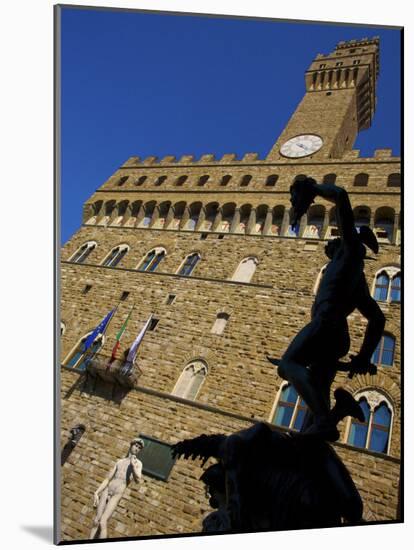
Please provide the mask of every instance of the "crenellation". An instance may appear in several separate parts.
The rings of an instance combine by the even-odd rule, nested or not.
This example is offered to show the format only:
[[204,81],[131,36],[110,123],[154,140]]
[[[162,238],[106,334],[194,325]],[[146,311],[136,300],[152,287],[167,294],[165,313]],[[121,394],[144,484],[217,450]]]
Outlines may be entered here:
[[191,164],[195,162],[195,157],[192,155],[182,155],[179,161],[180,164]]
[[157,163],[158,159],[158,157],[156,156],[147,156],[142,162],[143,165],[152,165]]
[[242,158],[241,162],[244,163],[250,163],[255,162],[259,160],[259,154],[257,153],[245,153],[245,154]]
[[395,158],[392,154],[392,149],[388,148],[385,148],[381,149],[376,149],[374,153],[374,158],[377,159],[388,159]]
[[122,167],[129,168],[129,167],[133,167],[140,164],[141,161],[139,156],[133,156],[129,158],[123,163]]
[[215,155],[213,154],[203,154],[201,156],[197,162],[199,163],[197,164],[214,163],[215,161]]
[[[224,154],[221,159],[217,160],[213,154],[203,154],[198,160],[192,155],[183,155],[178,161],[174,155],[168,155],[159,160],[154,156],[150,156],[141,161],[139,157],[131,157],[120,167],[124,170],[133,170],[139,164],[141,174],[147,166],[151,168],[151,174],[154,174],[153,170],[159,167],[165,170],[172,170],[181,165],[186,165],[191,169],[201,165],[209,164],[213,170],[230,164],[236,167],[240,167],[249,165],[262,168],[274,166],[283,170],[289,167],[291,162],[288,158],[283,161],[274,162],[270,159],[260,159],[259,153],[247,153],[239,160],[234,152],[229,154]],[[345,152],[340,159],[336,158],[327,158],[322,162],[315,161],[312,157],[301,160],[299,164],[296,160],[295,165],[300,164],[304,166],[308,165],[312,167],[320,165],[347,165],[351,163],[373,163],[379,160],[386,162],[401,163],[401,157],[394,156],[391,149],[376,149],[373,157],[360,157],[360,150],[353,149]],[[125,172],[117,172],[108,179],[106,183],[116,185],[118,180]]]
[[168,156],[164,156],[160,161],[160,165],[167,164],[172,164],[176,162],[176,157],[173,155],[166,155]]
[[349,151],[344,154],[343,159],[345,161],[350,161],[358,159],[358,160],[361,159],[360,154],[360,150],[359,150],[354,149]]
[[372,45],[374,45],[378,46],[379,44],[379,37],[377,36],[370,39],[366,37],[363,38],[358,40],[357,39],[353,39],[348,41],[341,41],[338,43],[336,48],[340,50],[341,49],[346,49],[352,47]]
[[237,155],[234,153],[229,153],[227,154],[223,154],[220,160],[220,164],[228,164],[233,163],[237,161]]

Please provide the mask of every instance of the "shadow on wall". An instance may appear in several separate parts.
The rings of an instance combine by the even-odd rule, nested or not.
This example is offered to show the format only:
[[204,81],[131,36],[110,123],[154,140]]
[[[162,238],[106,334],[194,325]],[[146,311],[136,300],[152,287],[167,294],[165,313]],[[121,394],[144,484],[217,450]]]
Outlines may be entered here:
[[80,375],[79,379],[71,386],[62,399],[69,399],[75,391],[92,396],[96,396],[119,405],[120,405],[123,400],[130,390],[130,388],[121,385],[115,382],[107,382],[98,377],[93,377],[88,373]]

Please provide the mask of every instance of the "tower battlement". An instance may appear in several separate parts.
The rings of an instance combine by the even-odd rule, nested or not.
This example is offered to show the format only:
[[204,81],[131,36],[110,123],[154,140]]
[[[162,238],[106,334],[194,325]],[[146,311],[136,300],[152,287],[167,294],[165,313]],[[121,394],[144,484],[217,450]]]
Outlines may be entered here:
[[157,165],[161,166],[166,165],[192,165],[196,166],[208,164],[215,165],[238,164],[244,164],[259,163],[263,162],[258,153],[245,153],[241,159],[239,159],[236,153],[227,153],[217,160],[214,154],[202,154],[198,159],[193,155],[183,155],[178,159],[173,155],[167,155],[160,159],[155,156],[150,156],[142,159],[138,156],[131,156],[122,166],[123,168],[139,166],[148,166]]
[[358,40],[357,39],[353,39],[348,41],[339,41],[335,49],[340,50],[338,49],[354,48],[374,45],[379,47],[379,43],[380,41],[378,36],[370,39],[366,37]]
[[[260,165],[275,163],[267,159],[261,159],[258,153],[246,153],[240,160],[235,153],[229,153],[223,155],[220,159],[216,159],[214,154],[204,154],[197,158],[193,155],[184,155],[178,159],[172,155],[168,155],[161,158],[154,156],[150,156],[142,159],[138,156],[133,156],[129,158],[121,165],[121,169],[133,168],[158,167],[167,167],[194,166],[194,167],[207,165],[215,167],[225,166],[230,164],[243,166],[254,164]],[[394,155],[392,149],[388,148],[375,149],[373,156],[361,157],[359,150],[355,149],[346,152],[340,160],[344,162],[357,159],[361,161],[371,162],[375,160],[381,159],[399,162],[401,157]],[[324,160],[324,163],[338,164],[338,159],[333,158]],[[314,164],[313,159],[307,159],[310,164]]]

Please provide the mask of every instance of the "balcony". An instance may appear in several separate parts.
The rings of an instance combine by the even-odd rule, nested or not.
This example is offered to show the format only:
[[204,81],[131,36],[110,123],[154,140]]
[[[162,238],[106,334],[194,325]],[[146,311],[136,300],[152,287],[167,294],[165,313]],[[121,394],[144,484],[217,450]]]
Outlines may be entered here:
[[107,382],[117,383],[126,388],[134,388],[137,384],[138,379],[142,373],[140,367],[136,364],[133,365],[124,361],[125,360],[116,359],[111,362],[111,358],[109,356],[101,355],[97,355],[86,365],[86,371],[93,377],[98,377]]

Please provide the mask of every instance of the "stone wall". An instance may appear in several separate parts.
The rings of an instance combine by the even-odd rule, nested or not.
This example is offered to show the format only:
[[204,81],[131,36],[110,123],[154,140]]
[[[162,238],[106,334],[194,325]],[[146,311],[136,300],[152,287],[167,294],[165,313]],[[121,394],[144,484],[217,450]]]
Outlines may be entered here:
[[[136,305],[122,343],[122,349],[128,348],[150,314],[154,313],[159,320],[155,331],[147,333],[140,351],[140,362],[143,372],[141,384],[170,393],[186,363],[200,356],[207,361],[209,373],[197,399],[228,410],[239,411],[263,419],[269,419],[276,394],[281,382],[266,359],[267,354],[280,357],[294,335],[309,319],[316,281],[321,268],[326,262],[323,242],[315,242],[316,250],[304,251],[307,241],[298,239],[250,239],[235,235],[201,241],[198,234],[190,233],[156,233],[146,230],[105,229],[84,227],[67,246],[69,254],[86,240],[95,239],[99,245],[88,258],[88,264],[64,263],[62,269],[62,319],[67,327],[62,339],[62,361],[81,337],[94,327],[119,300],[123,291],[130,292],[128,300],[122,303],[107,333],[106,353],[110,354],[115,338],[132,304]],[[396,385],[390,396],[396,413],[392,449],[398,456],[399,440],[399,422],[400,346],[398,341],[400,310],[399,304],[382,304],[387,320],[386,330],[397,338],[394,367],[379,367],[379,372],[390,385]],[[254,254],[260,262],[250,284],[228,282],[241,259]],[[153,246],[164,246],[168,254],[154,273],[138,272],[135,265]],[[367,284],[373,284],[375,274],[382,266],[399,262],[393,246],[387,246],[375,260],[366,260]],[[131,245],[130,251],[115,269],[98,265],[110,249],[121,241]],[[191,277],[178,277],[175,273],[186,255],[198,250],[202,258]],[[352,351],[359,349],[365,328],[365,321],[356,312],[350,318]],[[231,315],[222,336],[210,333],[219,312]],[[177,297],[172,305],[166,305],[169,293]],[[82,292],[87,283],[93,287],[85,296]],[[356,383],[356,378],[349,385],[351,390]]]
[[[191,403],[164,394],[152,395],[139,389],[132,390],[121,400],[113,399],[112,387],[103,382],[91,380],[79,385],[79,373],[63,370],[61,374],[62,402],[61,429],[61,447],[65,444],[70,428],[81,422],[86,428],[84,434],[62,469],[61,482],[61,540],[88,540],[95,511],[92,505],[94,492],[109,472],[115,461],[127,454],[130,440],[140,434],[148,435],[172,444],[181,439],[193,437],[202,433],[230,433],[251,425],[248,420],[200,408]],[[181,459],[176,461],[167,483],[145,475],[142,483],[130,485],[108,524],[108,538],[181,533],[200,533],[202,518],[211,510],[199,478],[203,470],[199,461],[188,461]],[[344,445],[337,445],[337,450],[348,466],[366,504],[365,510],[368,520],[388,520],[396,517],[399,470],[399,461],[393,458],[356,450]]]

